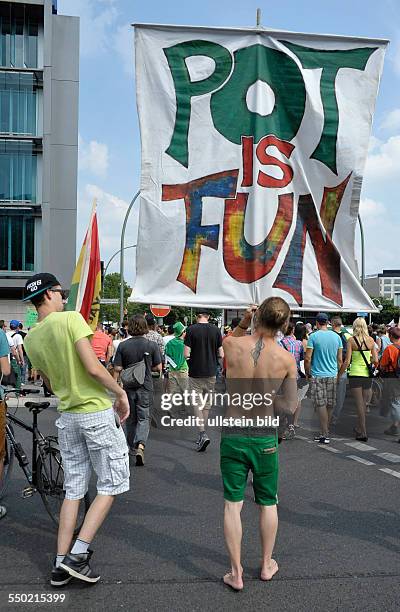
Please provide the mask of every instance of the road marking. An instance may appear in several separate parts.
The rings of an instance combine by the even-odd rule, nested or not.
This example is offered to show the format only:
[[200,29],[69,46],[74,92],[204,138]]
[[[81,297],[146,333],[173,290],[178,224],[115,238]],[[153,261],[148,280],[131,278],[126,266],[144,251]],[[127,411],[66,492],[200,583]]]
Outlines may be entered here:
[[368,451],[377,450],[376,448],[368,445],[364,443],[355,441],[357,442],[349,442],[345,443],[346,445],[356,449],[356,450],[363,451]]
[[396,477],[399,478],[400,478],[400,472],[395,471],[388,468],[380,468],[380,472],[381,471]]
[[376,464],[372,462],[360,457],[353,455],[349,455],[346,457],[365,465],[374,465]]
[[400,456],[392,453],[376,453],[376,457],[377,456],[386,460],[393,463],[400,463]]
[[339,450],[324,444],[321,444],[317,443],[320,448],[323,448],[328,451],[335,453],[340,453],[343,452]]
[[349,439],[347,438],[342,438],[334,437],[330,437],[331,440],[336,441],[343,441]]
[[301,436],[303,435],[296,434],[296,438],[298,438],[302,440],[304,440],[308,442],[310,441],[309,438],[305,437],[307,436]]

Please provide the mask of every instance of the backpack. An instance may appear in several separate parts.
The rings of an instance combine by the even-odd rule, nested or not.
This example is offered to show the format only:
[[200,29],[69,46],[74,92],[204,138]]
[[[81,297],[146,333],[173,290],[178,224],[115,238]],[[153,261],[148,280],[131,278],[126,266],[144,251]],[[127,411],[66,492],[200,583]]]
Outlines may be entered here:
[[398,356],[395,369],[394,370],[394,375],[396,378],[400,378],[400,348],[395,345],[393,345],[398,351]]
[[347,340],[344,332],[340,331],[342,332],[334,332],[336,333],[340,336],[342,343],[342,358],[344,362],[347,354]]
[[384,378],[396,378],[400,379],[400,348],[395,345],[390,345],[395,347],[398,351],[398,355],[397,359],[396,364],[393,370],[391,370],[385,369],[380,371],[380,375]]
[[[146,370],[146,363],[144,359],[131,365],[122,371],[120,377],[123,384],[124,389],[135,390],[143,386],[145,378]],[[150,353],[145,353],[146,356]]]
[[133,390],[137,390],[143,386],[146,374],[146,370],[147,366],[146,361],[146,357],[150,356],[150,352],[144,351],[143,359],[130,365],[126,368],[122,370],[120,377],[123,384],[124,389]]

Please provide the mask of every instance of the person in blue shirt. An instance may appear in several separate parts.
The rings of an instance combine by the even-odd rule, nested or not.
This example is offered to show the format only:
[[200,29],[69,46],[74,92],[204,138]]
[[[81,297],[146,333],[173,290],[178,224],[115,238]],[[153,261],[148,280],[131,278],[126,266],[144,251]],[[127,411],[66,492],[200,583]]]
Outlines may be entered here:
[[342,364],[342,341],[339,335],[328,328],[329,316],[324,313],[319,313],[316,318],[317,331],[311,334],[308,339],[305,360],[305,373],[311,381],[311,396],[316,411],[319,415],[320,423],[320,433],[313,438],[321,444],[329,444],[329,420],[336,401],[337,374]]
[[[9,345],[7,337],[4,331],[0,328],[0,483],[3,475],[3,468],[5,456],[6,423],[6,407],[3,399],[1,383],[3,375],[8,376],[11,371],[9,356]],[[6,515],[6,508],[0,504],[0,519]]]

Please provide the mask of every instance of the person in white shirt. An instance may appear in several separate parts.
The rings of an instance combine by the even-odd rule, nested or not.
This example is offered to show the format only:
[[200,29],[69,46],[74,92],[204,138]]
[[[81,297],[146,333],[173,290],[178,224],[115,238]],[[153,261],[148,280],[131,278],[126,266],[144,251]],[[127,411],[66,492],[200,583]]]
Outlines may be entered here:
[[164,336],[163,337],[164,346],[171,340],[175,338],[175,336],[173,332],[173,325],[169,325],[168,328],[168,334]]
[[9,342],[11,354],[11,367],[16,377],[16,382],[15,389],[21,389],[22,377],[22,368],[24,364],[23,343],[22,337],[19,333],[19,320],[11,320],[9,324],[10,331],[6,333]]

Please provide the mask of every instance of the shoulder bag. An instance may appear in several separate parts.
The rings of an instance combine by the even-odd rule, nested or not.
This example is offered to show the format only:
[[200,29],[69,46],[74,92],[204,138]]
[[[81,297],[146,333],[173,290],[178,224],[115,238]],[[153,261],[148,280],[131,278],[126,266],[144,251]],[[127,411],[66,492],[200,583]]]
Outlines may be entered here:
[[[370,377],[374,377],[374,368],[373,364],[369,363],[368,362],[365,356],[360,344],[357,339],[353,336],[354,341],[355,341],[364,361],[368,371],[368,376]],[[367,350],[369,350],[368,347]]]

